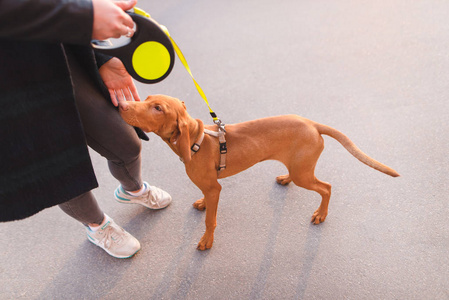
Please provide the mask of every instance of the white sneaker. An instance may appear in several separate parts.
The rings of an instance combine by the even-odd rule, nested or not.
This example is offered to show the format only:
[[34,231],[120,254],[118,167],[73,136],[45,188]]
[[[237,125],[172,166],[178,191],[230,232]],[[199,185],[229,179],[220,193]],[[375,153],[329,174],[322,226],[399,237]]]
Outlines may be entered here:
[[133,203],[140,204],[148,208],[153,209],[162,209],[168,206],[172,201],[171,196],[166,192],[154,186],[150,186],[147,182],[144,182],[144,187],[146,191],[143,195],[139,196],[134,196],[125,191],[121,185],[116,189],[114,194],[115,198],[118,202],[125,203]]
[[138,240],[115,223],[110,217],[105,214],[105,220],[104,224],[98,230],[94,231],[88,226],[86,228],[88,238],[91,242],[105,250],[109,254],[114,257],[119,258],[127,258],[131,257],[141,249],[141,246]]

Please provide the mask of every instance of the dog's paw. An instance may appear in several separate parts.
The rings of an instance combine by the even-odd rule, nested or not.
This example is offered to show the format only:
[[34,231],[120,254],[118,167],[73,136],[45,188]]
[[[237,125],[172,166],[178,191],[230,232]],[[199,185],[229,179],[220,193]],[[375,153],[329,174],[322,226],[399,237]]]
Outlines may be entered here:
[[310,221],[316,225],[321,223],[324,222],[327,216],[327,211],[323,212],[322,210],[321,212],[321,208],[318,208],[314,213]]
[[276,177],[276,182],[279,184],[283,185],[287,185],[292,181],[289,175],[289,174],[285,175],[284,175]]
[[213,234],[207,234],[205,233],[198,244],[197,249],[202,251],[211,248],[213,244],[214,238]]
[[203,211],[206,207],[204,200],[204,198],[202,198],[193,203],[193,207],[194,207],[199,210]]

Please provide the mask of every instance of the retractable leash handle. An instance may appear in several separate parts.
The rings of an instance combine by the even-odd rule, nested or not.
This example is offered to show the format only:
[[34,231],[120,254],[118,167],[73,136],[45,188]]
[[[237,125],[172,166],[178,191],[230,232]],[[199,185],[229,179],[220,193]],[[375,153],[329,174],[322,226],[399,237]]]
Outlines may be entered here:
[[161,81],[167,77],[173,68],[175,59],[175,54],[173,46],[170,39],[161,27],[144,11],[134,7],[134,11],[126,11],[133,20],[135,24],[135,34],[130,38],[123,36],[118,39],[109,39],[104,41],[92,40],[92,46],[95,50],[110,56],[118,57],[123,63],[129,74],[135,79],[143,83],[156,83]]
[[98,51],[105,54],[117,57],[123,62],[129,74],[135,79],[143,83],[156,83],[166,78],[173,68],[176,52],[181,62],[191,77],[200,95],[203,99],[208,107],[214,122],[218,127],[220,131],[225,132],[224,125],[210,106],[205,94],[195,79],[183,54],[171,36],[167,28],[154,21],[144,10],[134,7],[131,11],[127,11],[135,23],[136,27],[134,35],[130,38],[123,36],[118,39],[109,39],[104,41],[92,40],[92,47]]

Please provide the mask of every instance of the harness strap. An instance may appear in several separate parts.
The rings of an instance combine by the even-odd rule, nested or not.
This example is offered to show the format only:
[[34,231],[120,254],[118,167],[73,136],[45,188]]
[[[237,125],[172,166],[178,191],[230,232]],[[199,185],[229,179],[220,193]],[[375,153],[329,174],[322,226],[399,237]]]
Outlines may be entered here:
[[225,168],[226,170],[226,160],[227,148],[225,136],[225,131],[220,130],[217,132],[205,129],[205,133],[215,137],[218,137],[219,141],[220,149],[220,159],[219,166],[217,171],[219,175]]
[[197,152],[199,151],[201,144],[204,138],[204,132],[202,132],[200,136],[196,142],[192,145],[191,150],[191,154],[192,156]]
[[204,129],[204,133],[216,137],[218,137],[219,141],[220,149],[220,159],[219,166],[217,171],[219,176],[224,169],[226,169],[226,160],[227,148],[225,136],[225,131],[223,130],[219,130],[218,132],[206,129]]

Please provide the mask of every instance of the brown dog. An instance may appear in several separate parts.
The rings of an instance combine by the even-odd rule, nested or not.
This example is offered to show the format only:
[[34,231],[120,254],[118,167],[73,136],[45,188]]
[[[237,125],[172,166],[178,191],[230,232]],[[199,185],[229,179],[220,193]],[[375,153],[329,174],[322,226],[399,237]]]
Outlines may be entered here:
[[[236,174],[259,162],[266,160],[277,160],[281,162],[287,167],[289,174],[275,178],[279,184],[286,185],[292,181],[298,186],[318,192],[322,198],[319,208],[314,212],[311,221],[316,224],[324,221],[328,213],[328,206],[331,193],[331,185],[317,179],[313,173],[318,159],[324,147],[324,143],[321,133],[330,136],[338,141],[354,156],[367,165],[386,174],[396,177],[400,175],[396,171],[364,154],[350,139],[340,132],[332,128],[295,115],[290,115],[266,118],[237,124],[226,125],[226,139],[227,145],[226,168],[218,174],[217,170],[220,163],[219,141],[216,137],[206,134],[197,153],[192,156],[191,147],[203,136],[204,126],[202,121],[191,117],[187,112],[184,103],[177,99],[162,95],[149,96],[144,102],[127,102],[121,104],[120,111],[122,118],[129,124],[140,128],[147,132],[153,132],[160,136],[183,161],[189,177],[202,192],[205,197],[196,201],[193,206],[200,210],[206,209],[206,230],[198,245],[198,249],[203,250],[212,247],[216,225],[217,209],[221,187],[217,180]],[[209,125],[206,129],[217,131],[218,125]]]

